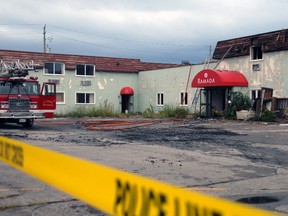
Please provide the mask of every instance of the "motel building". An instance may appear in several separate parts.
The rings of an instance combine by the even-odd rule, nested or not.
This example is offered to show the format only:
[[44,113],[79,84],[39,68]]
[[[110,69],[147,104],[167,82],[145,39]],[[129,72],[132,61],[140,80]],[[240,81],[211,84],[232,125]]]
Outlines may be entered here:
[[171,64],[144,62],[138,59],[120,58],[34,52],[10,50],[0,50],[0,60],[7,61],[21,61],[25,62],[33,60],[37,67],[38,72],[31,71],[29,76],[37,76],[40,82],[55,82],[57,87],[57,114],[64,114],[78,107],[97,107],[106,104],[113,106],[114,110],[120,113],[142,113],[151,106],[157,112],[167,105],[176,107],[180,106],[188,109],[192,112],[200,112],[203,117],[213,117],[213,110],[217,110],[220,114],[227,109],[233,92],[240,91],[249,96],[252,103],[261,96],[269,109],[274,110],[288,108],[288,29],[276,31],[231,39],[220,41],[216,45],[211,62],[207,64]]

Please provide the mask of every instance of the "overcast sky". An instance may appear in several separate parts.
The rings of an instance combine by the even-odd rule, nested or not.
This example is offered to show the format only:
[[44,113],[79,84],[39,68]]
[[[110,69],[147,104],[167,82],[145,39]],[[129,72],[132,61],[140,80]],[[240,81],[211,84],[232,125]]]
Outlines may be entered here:
[[46,32],[47,43],[52,53],[60,53],[130,58],[138,58],[144,61],[180,63],[183,59],[195,64],[207,59],[210,45],[213,49],[218,41],[288,28],[288,0],[170,0],[64,0],[3,0],[1,4],[0,21],[0,49],[21,50],[43,52],[43,28],[46,23]]

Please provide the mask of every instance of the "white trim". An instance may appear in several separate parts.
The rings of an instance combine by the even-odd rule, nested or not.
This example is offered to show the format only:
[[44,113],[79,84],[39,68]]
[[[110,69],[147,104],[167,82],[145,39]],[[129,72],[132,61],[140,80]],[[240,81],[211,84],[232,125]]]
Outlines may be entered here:
[[[66,104],[66,96],[65,91],[56,91],[56,104]],[[64,101],[62,102],[57,102],[57,93],[63,93],[63,95]]]
[[54,110],[50,109],[52,110],[30,110],[30,112],[37,113],[43,113],[49,112],[53,112],[57,111],[53,109]]
[[251,46],[250,49],[250,61],[252,62],[256,62],[263,61],[264,56],[264,52],[261,50],[262,54],[262,58],[260,59],[252,59],[253,55],[254,55],[253,48],[256,47],[260,47],[261,48],[261,46],[255,45],[253,46]]
[[[261,88],[254,88],[256,89],[252,88],[254,89],[250,89],[250,99],[253,100],[257,99],[257,98],[261,96]],[[255,96],[255,99],[252,98],[252,91],[256,91],[255,94],[256,98]],[[260,94],[259,92],[260,90]]]
[[[164,100],[165,100],[164,96],[164,92],[157,92],[156,95],[156,106],[162,107],[162,105],[163,107],[165,103]],[[161,94],[163,95],[163,104],[159,104],[158,101],[158,95]]]
[[[43,73],[44,76],[64,76],[65,74],[65,63],[61,62],[44,62]],[[45,73],[45,63],[53,63],[53,71],[54,73],[52,74],[49,73]],[[59,74],[55,74],[55,68],[55,64],[62,64],[62,69],[63,73]]]
[[[75,104],[83,105],[96,104],[96,93],[94,92],[77,92],[79,91],[75,92]],[[77,94],[86,94],[84,95],[88,94],[92,94],[95,96],[93,98],[94,102],[92,103],[77,103]]]
[[[32,109],[34,110],[30,109],[29,112],[32,113],[40,113],[51,112],[55,112],[55,110],[54,109],[48,110],[44,110],[40,109],[42,110],[38,109],[36,110]],[[7,113],[8,111],[9,110],[0,109],[0,113]]]
[[[179,94],[179,106],[183,107],[187,107],[189,103],[189,100],[188,91],[180,91]],[[185,104],[185,100],[182,105],[181,103],[182,100],[181,95],[182,93],[186,94],[185,93],[187,94],[187,99],[186,97],[187,101],[187,104]]]
[[[87,77],[90,78],[88,77],[92,78],[96,76],[95,74],[96,72],[95,68],[95,64],[83,64],[79,63],[77,64],[76,65],[75,72],[75,76],[78,77]],[[84,71],[85,75],[77,75],[77,65],[82,65],[86,66],[84,67]],[[92,66],[93,66],[93,75],[86,75],[86,67],[87,65]]]

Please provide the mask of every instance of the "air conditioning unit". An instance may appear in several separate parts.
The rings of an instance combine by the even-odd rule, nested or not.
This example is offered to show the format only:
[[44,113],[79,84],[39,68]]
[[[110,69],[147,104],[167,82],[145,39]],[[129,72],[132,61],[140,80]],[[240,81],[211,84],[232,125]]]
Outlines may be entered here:
[[260,71],[261,67],[260,69],[260,64],[253,64],[252,66],[252,70],[255,71]]

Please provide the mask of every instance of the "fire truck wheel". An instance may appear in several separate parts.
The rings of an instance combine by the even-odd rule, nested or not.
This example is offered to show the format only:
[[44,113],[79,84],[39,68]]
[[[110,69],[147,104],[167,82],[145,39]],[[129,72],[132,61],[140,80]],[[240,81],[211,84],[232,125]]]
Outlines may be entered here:
[[34,123],[34,119],[26,119],[26,121],[27,122],[23,123],[23,127],[27,128],[31,128],[32,127]]

